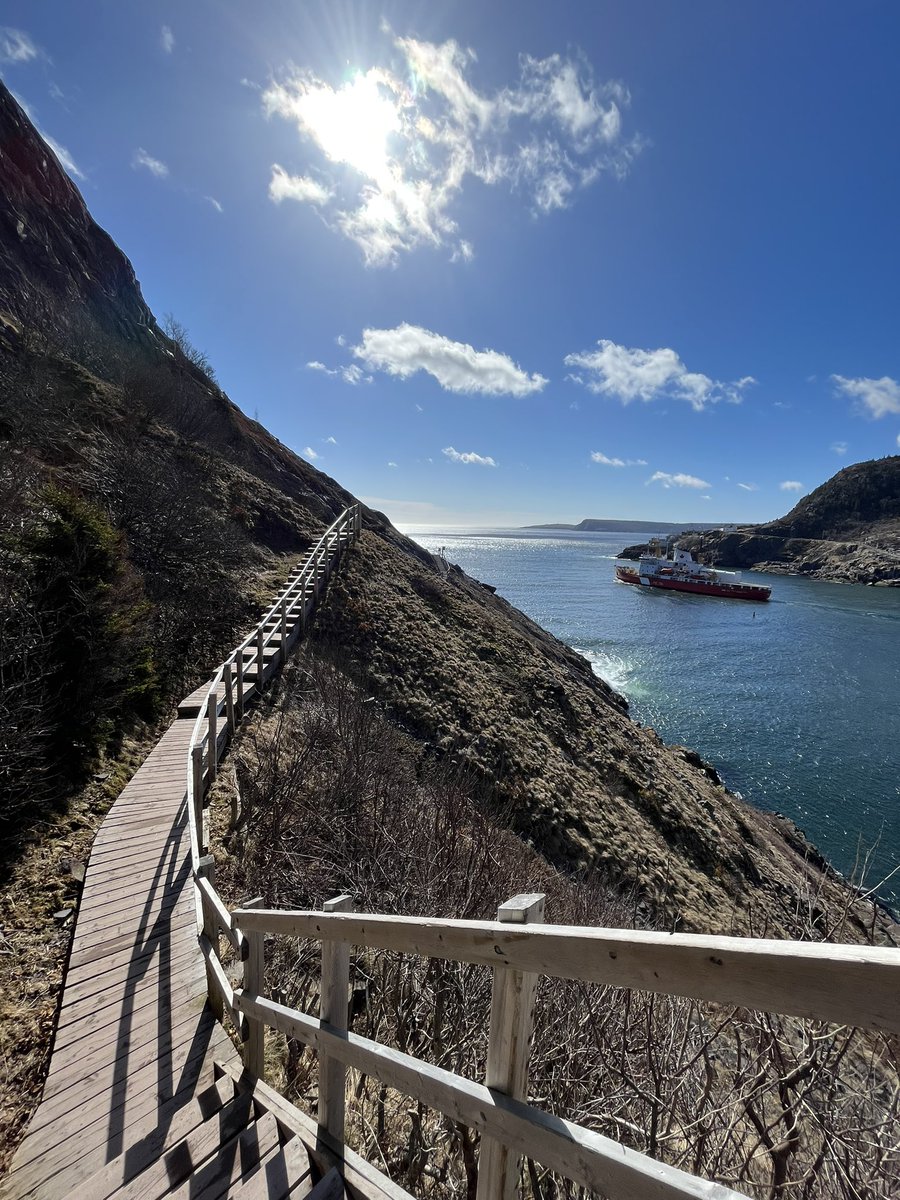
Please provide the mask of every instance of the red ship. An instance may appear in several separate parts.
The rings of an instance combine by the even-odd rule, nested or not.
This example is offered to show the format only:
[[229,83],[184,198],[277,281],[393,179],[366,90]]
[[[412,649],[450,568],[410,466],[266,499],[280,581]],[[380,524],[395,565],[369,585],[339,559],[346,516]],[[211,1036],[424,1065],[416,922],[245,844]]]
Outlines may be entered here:
[[772,590],[766,585],[741,583],[739,574],[718,571],[696,562],[689,552],[675,547],[670,558],[659,541],[651,541],[647,552],[641,555],[637,568],[622,566],[616,566],[616,577],[620,582],[658,589],[755,601],[768,601]]

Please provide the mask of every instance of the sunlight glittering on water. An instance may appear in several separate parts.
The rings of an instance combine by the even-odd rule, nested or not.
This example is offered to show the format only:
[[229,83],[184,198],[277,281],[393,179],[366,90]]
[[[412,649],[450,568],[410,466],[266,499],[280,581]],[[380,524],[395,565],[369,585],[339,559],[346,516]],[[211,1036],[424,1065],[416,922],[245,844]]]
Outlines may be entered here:
[[[842,872],[851,873],[861,845],[872,848],[869,885],[886,876],[900,860],[900,738],[900,654],[900,590],[823,583],[795,577],[750,575],[773,586],[769,604],[643,591],[614,581],[616,552],[635,541],[635,535],[510,530],[430,529],[407,527],[403,531],[435,554],[443,548],[447,558],[486,583],[588,659],[596,673],[628,699],[633,717],[655,728],[667,743],[687,743],[715,765],[729,786],[750,801],[792,817]],[[897,878],[883,889],[884,897],[896,906],[900,896]]]

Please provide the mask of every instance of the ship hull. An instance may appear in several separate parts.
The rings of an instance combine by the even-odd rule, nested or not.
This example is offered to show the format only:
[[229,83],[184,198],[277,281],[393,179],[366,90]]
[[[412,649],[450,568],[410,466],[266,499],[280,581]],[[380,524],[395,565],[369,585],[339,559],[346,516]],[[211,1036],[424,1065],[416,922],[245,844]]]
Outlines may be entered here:
[[632,568],[616,567],[616,576],[619,581],[655,589],[760,602],[770,599],[770,589],[764,585],[734,584],[708,581],[642,576]]

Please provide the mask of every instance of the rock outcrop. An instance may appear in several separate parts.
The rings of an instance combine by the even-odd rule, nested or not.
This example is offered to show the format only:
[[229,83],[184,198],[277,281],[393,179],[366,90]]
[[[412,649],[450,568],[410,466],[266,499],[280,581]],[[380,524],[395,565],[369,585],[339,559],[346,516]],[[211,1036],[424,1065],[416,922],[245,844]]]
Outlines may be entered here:
[[[692,531],[679,538],[679,543],[702,561],[726,568],[747,568],[776,573],[799,574],[826,580],[900,587],[900,455],[849,465],[803,499],[785,516],[773,522],[725,531]],[[638,545],[625,548],[618,557],[635,560],[646,547]]]

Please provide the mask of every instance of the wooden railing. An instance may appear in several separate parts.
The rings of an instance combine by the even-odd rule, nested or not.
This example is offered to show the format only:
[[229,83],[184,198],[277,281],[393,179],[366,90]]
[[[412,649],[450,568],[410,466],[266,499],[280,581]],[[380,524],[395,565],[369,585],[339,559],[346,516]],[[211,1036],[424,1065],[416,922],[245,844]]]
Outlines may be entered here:
[[340,562],[342,554],[358,537],[361,531],[361,510],[357,503],[345,510],[313,546],[300,568],[254,629],[220,666],[211,679],[199,707],[189,745],[187,767],[187,801],[191,843],[192,864],[195,875],[202,876],[208,868],[204,866],[208,842],[204,796],[216,777],[218,764],[235,729],[242,719],[248,701],[259,696],[284,663],[290,651],[303,632],[328,578]]
[[[265,910],[254,901],[230,912],[214,888],[211,858],[201,857],[199,843],[195,874],[202,929],[199,941],[206,961],[211,1000],[220,1013],[227,1012],[242,1040],[245,1068],[261,1079],[264,1073],[264,1031],[267,1026],[314,1049],[319,1058],[319,1132],[327,1145],[343,1146],[347,1070],[351,1067],[481,1133],[478,1200],[512,1200],[518,1183],[520,1158],[524,1155],[609,1200],[740,1199],[732,1189],[685,1173],[527,1103],[527,1081],[535,986],[540,976],[591,982],[900,1033],[900,949],[554,925],[543,923],[544,896],[517,896],[499,908],[496,921],[464,921],[355,913],[352,897],[340,895],[317,911]],[[485,1081],[477,1082],[348,1031],[350,952],[353,945],[491,967],[493,986]],[[285,1006],[266,994],[264,977],[265,937],[314,938],[322,943],[319,1018]],[[220,937],[229,941],[242,965],[241,985],[232,986],[220,956]],[[192,759],[195,798],[209,773]],[[216,745],[216,725],[207,718],[206,742],[198,736],[197,747]],[[220,682],[229,679],[225,663],[210,687],[210,705]],[[282,618],[278,602],[259,628]],[[192,819],[202,830],[199,804]]]

